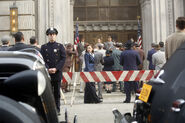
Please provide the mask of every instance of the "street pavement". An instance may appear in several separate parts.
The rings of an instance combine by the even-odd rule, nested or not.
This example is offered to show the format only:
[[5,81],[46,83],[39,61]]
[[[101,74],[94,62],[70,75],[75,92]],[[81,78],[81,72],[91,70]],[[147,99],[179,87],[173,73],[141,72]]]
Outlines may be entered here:
[[75,100],[73,105],[72,106],[70,105],[72,92],[64,93],[67,101],[67,103],[65,106],[63,100],[61,100],[61,115],[59,116],[59,120],[62,121],[64,121],[64,113],[66,108],[67,108],[68,116],[68,121],[71,123],[73,123],[73,119],[76,114],[77,116],[77,122],[80,123],[114,123],[114,116],[111,109],[116,108],[123,114],[127,112],[131,112],[132,113],[134,101],[134,95],[132,95],[132,98],[131,103],[123,103],[123,101],[125,98],[125,94],[121,93],[123,92],[115,92],[109,93],[103,92],[103,102],[98,104],[85,104],[83,103],[83,99],[84,93],[75,92]]

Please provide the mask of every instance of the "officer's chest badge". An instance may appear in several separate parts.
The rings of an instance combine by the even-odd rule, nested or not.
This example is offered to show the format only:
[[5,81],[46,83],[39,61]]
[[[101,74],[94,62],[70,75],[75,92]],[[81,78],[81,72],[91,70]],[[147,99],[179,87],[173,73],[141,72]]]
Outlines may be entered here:
[[54,49],[55,54],[57,51],[57,49]]

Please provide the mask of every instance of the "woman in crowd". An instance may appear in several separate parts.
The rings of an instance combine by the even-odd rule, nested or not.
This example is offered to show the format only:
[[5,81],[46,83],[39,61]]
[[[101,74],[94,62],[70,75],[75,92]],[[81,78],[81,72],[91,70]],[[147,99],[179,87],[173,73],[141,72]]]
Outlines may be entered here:
[[[72,44],[70,43],[69,42],[66,46],[66,51],[65,49],[66,53],[66,58],[64,66],[62,70],[64,71],[62,72],[70,72],[71,66],[72,68],[73,60],[73,56],[77,56],[78,52],[77,54],[77,51],[75,51]],[[62,82],[62,88],[63,92],[67,92],[70,91],[66,88],[68,88],[68,83],[66,82]]]
[[[94,82],[87,82],[85,86],[84,99],[84,103],[99,103],[101,102],[99,98],[96,93],[95,84]],[[86,72],[90,72],[94,71],[94,58],[93,49],[91,45],[90,45],[88,46],[87,46],[85,55],[84,56],[85,63],[85,67],[84,71]]]

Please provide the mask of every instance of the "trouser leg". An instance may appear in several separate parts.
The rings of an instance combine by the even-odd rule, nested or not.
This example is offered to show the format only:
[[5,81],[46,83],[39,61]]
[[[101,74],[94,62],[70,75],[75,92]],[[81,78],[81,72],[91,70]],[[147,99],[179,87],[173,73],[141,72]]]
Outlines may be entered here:
[[116,82],[113,82],[112,86],[113,84],[113,88],[112,91],[115,92],[116,90]]
[[122,81],[120,81],[120,91],[123,92],[124,90],[124,82]]
[[60,96],[61,98],[60,93],[60,89],[61,85],[60,87],[61,83],[61,82],[56,81],[58,82],[55,81],[53,82],[52,83],[53,89],[55,101],[58,113],[59,111],[60,113]]
[[126,99],[124,100],[130,102],[131,98],[131,89],[130,85],[131,87],[131,82],[124,82],[124,88],[126,95]]
[[100,82],[98,82],[98,97],[101,98],[102,98],[102,83]]

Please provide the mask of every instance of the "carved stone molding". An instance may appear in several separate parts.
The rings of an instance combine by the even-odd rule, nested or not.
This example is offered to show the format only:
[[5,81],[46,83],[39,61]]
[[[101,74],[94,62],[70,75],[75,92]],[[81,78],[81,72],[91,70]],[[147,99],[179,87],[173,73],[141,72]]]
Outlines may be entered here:
[[171,0],[167,0],[168,8],[167,7],[168,11],[168,27],[169,25],[168,31],[168,35],[169,35],[174,32],[175,28],[174,30],[174,15],[173,8],[174,4],[173,6],[173,1]]
[[[130,20],[126,21],[112,21],[108,23],[107,22],[99,21],[88,21],[84,22],[82,21],[78,21],[79,25],[79,31],[106,31],[110,30],[112,31],[127,30],[136,30],[138,29],[137,20],[136,21],[134,20]],[[74,28],[75,30],[75,26],[74,24]],[[75,23],[76,25],[76,22]]]
[[54,0],[49,0],[49,26],[52,27],[54,26]]
[[140,0],[141,8],[144,6],[146,6],[146,5],[151,3],[151,0]]

